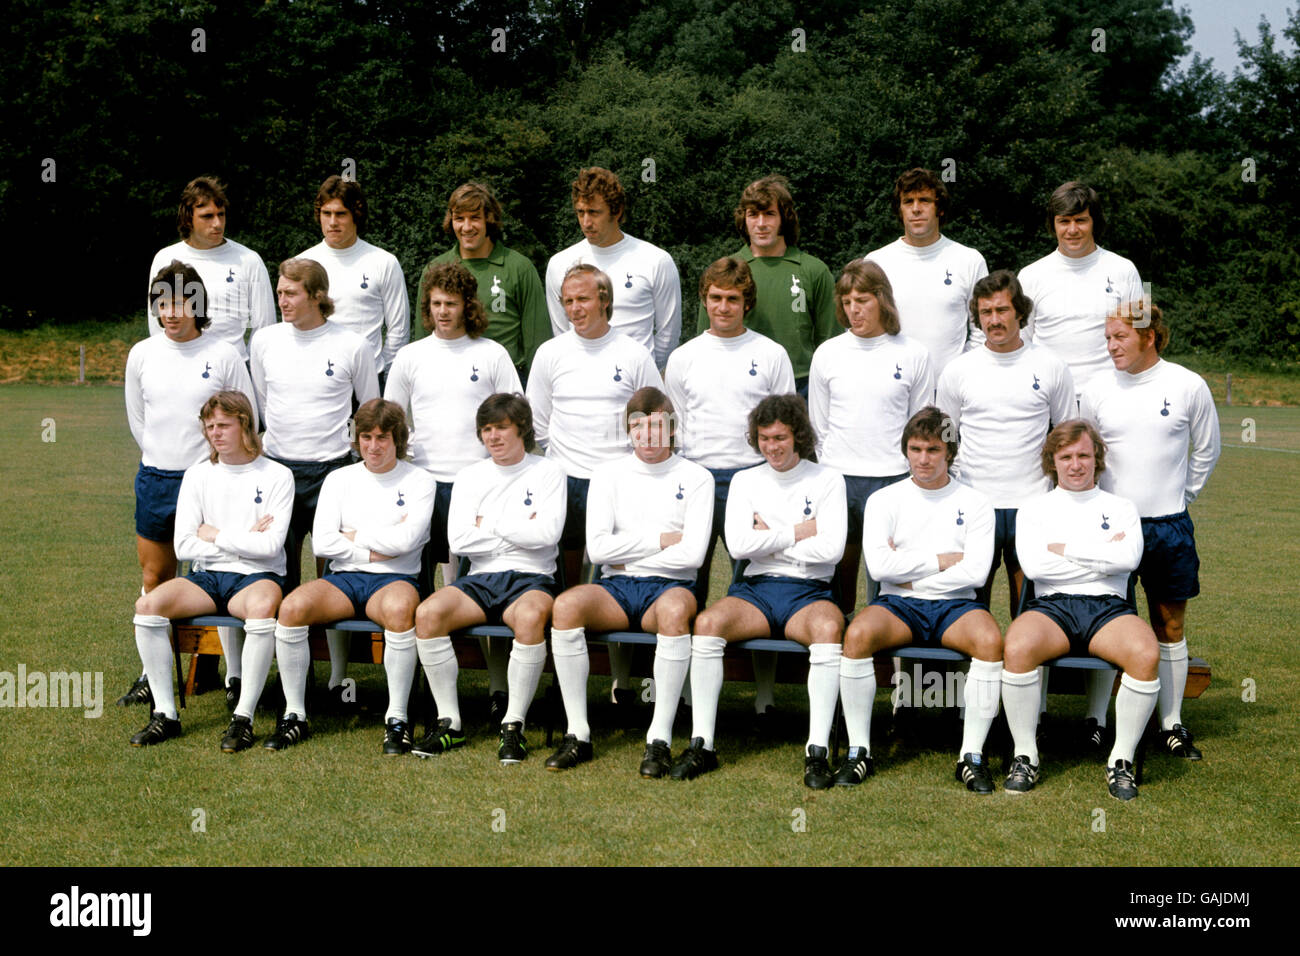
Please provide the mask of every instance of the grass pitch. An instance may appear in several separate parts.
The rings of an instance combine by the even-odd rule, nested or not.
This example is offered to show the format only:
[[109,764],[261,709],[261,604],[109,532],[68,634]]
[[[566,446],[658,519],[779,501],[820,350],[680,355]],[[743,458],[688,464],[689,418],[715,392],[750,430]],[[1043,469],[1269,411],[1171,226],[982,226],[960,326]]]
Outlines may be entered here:
[[[480,672],[461,674],[462,702],[472,739],[465,749],[432,761],[380,757],[385,686],[381,667],[353,664],[366,713],[346,720],[313,716],[314,739],[284,753],[220,754],[217,743],[229,717],[219,694],[198,696],[182,714],[185,736],[154,748],[131,749],[127,738],[148,719],[143,709],[111,705],[139,670],[129,618],[140,580],[132,545],[132,478],[139,457],[126,426],[121,388],[12,386],[0,389],[3,501],[0,517],[0,672],[102,671],[106,705],[97,719],[68,708],[1,708],[0,865],[397,864],[401,865],[552,864],[1286,865],[1299,863],[1295,715],[1300,699],[1294,675],[1295,576],[1300,566],[1300,408],[1220,408],[1226,448],[1207,491],[1193,508],[1202,558],[1202,595],[1189,607],[1189,647],[1213,666],[1212,688],[1183,711],[1207,757],[1195,766],[1153,754],[1138,801],[1124,806],[1107,796],[1102,769],[1065,742],[1044,750],[1042,783],[1031,795],[976,797],[952,780],[959,731],[944,714],[923,711],[903,738],[886,738],[888,694],[877,697],[872,738],[878,776],[856,789],[814,793],[801,785],[801,747],[806,729],[806,696],[801,686],[778,686],[787,725],[774,737],[758,739],[750,726],[752,687],[728,683],[719,720],[720,771],[686,785],[637,777],[645,724],[627,731],[609,728],[606,680],[593,679],[591,697],[597,759],[573,772],[546,773],[540,729],[529,728],[530,758],[520,766],[502,769],[495,760],[495,737],[484,727],[486,680]],[[1052,697],[1054,724],[1068,734],[1082,698]],[[258,711],[259,740],[273,728],[273,715]],[[994,597],[994,611],[1005,625],[1005,590]]]

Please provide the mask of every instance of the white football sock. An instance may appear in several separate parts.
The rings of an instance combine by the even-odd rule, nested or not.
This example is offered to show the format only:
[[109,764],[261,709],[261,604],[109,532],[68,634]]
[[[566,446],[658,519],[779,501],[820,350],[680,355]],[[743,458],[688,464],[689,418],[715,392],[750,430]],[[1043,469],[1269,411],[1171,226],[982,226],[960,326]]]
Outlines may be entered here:
[[841,656],[839,670],[840,690],[850,747],[860,747],[869,755],[870,724],[874,699],[877,689],[877,681],[873,658],[869,656],[858,660]]
[[752,651],[751,655],[755,681],[755,697],[754,704],[756,713],[763,714],[769,705],[774,706],[774,695],[777,664],[777,653],[773,651]]
[[489,678],[489,694],[508,691],[508,667],[510,656],[510,639],[498,637],[479,637],[480,648],[485,660]]
[[275,652],[275,618],[246,620],[244,630],[246,634],[241,657],[241,686],[240,697],[235,709],[235,714],[245,716],[251,721],[264,688]]
[[1132,678],[1125,672],[1121,677],[1120,687],[1116,695],[1115,745],[1107,759],[1107,765],[1112,767],[1117,758],[1132,762],[1139,739],[1156,705],[1161,683],[1159,678],[1151,681],[1141,681]]
[[446,635],[425,640],[417,640],[416,644],[418,656],[422,665],[436,704],[439,719],[450,718],[452,730],[462,729],[457,690],[458,662],[450,636]]
[[383,659],[388,684],[389,700],[384,722],[394,719],[409,722],[408,711],[409,697],[418,661],[415,628],[404,632],[384,631],[385,645]]
[[653,665],[653,674],[655,685],[655,700],[652,720],[646,738],[647,744],[657,739],[671,744],[673,723],[680,696],[686,681],[691,659],[691,638],[689,634],[674,636],[656,634],[657,642]]
[[1111,667],[1103,670],[1091,670],[1086,672],[1085,680],[1087,701],[1085,717],[1093,717],[1101,728],[1107,726],[1107,713],[1117,671]]
[[546,645],[544,641],[535,645],[525,645],[514,639],[508,661],[508,704],[503,723],[526,723],[526,715],[537,689],[546,659]]
[[962,740],[959,757],[969,753],[982,754],[989,730],[998,712],[1002,687],[1002,662],[972,659],[964,686],[965,713]]
[[1003,707],[1013,739],[1014,756],[1028,756],[1029,762],[1037,766],[1039,762],[1036,735],[1038,713],[1037,706],[1040,696],[1040,667],[1024,673],[1011,672],[1003,668],[1002,675],[1002,697]]
[[277,621],[275,630],[276,658],[285,700],[284,715],[296,714],[299,719],[306,720],[305,698],[307,675],[311,665],[311,652],[308,640],[309,626],[288,627]]
[[218,626],[217,630],[226,664],[225,683],[228,687],[232,678],[240,678],[242,683],[242,656],[244,644],[244,629],[238,627]]
[[723,680],[723,657],[727,642],[722,637],[695,635],[692,639],[692,656],[690,666],[690,677],[694,704],[692,712],[693,717],[692,738],[702,737],[704,749],[713,751],[717,711]]
[[1189,667],[1187,646],[1185,639],[1175,643],[1159,643],[1158,677],[1160,682],[1159,709],[1162,730],[1172,730],[1175,724],[1181,723],[1181,704],[1185,690]]
[[157,615],[135,614],[134,620],[137,649],[142,660],[154,700],[154,710],[172,719],[179,719],[174,698],[174,687],[172,674],[173,660],[169,618]]
[[[580,741],[591,742],[591,733],[588,721],[587,690],[590,662],[584,627],[568,629],[551,629],[551,648],[556,678],[559,686],[567,720],[567,733],[573,735]],[[611,656],[614,645],[610,645]]]
[[809,699],[809,735],[804,754],[808,753],[807,747],[816,746],[829,749],[829,737],[838,700],[840,664],[842,653],[842,643],[817,643],[809,646],[810,665],[807,683]]
[[[632,658],[631,648],[619,643],[608,644],[608,654],[612,679],[611,700],[615,700],[613,696],[613,689],[633,689],[631,674]],[[554,629],[551,634],[554,638]]]
[[348,632],[335,629],[326,629],[326,636],[329,652],[331,670],[328,685],[331,689],[341,685],[346,677],[350,652],[351,638]]

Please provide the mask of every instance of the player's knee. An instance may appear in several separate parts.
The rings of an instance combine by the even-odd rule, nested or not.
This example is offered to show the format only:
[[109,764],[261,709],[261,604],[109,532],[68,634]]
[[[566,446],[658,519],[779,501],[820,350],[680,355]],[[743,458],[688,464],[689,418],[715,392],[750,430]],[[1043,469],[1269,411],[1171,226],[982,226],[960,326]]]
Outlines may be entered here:
[[985,626],[980,628],[974,636],[972,656],[980,660],[993,661],[1001,660],[1003,656],[1003,638],[995,623],[990,622]]
[[842,639],[842,621],[830,614],[816,618],[811,622],[810,635],[812,643],[840,643]]
[[277,613],[280,600],[279,596],[263,596],[251,596],[245,603],[246,618],[256,619],[275,618]]
[[425,639],[444,635],[445,631],[442,627],[442,617],[431,598],[418,606],[415,613],[415,625],[418,637]]
[[278,619],[281,624],[287,627],[301,626],[308,623],[309,604],[302,596],[295,592],[284,598],[280,606]]
[[1161,636],[1164,642],[1169,643],[1177,643],[1184,639],[1184,623],[1182,619],[1169,619],[1164,621],[1162,629],[1163,633]]
[[1134,678],[1141,680],[1152,680],[1157,673],[1159,660],[1159,647],[1156,641],[1148,639],[1138,640],[1134,639],[1128,653],[1129,665],[1126,669]]
[[707,609],[698,615],[696,619],[694,633],[698,635],[713,636],[721,636],[723,624],[722,616],[711,609]]
[[845,631],[843,641],[843,653],[845,657],[859,659],[870,655],[870,633],[864,622],[855,619]]
[[150,594],[146,594],[139,597],[135,603],[135,613],[143,615],[152,615],[157,613],[155,609],[156,599],[152,598]]
[[581,610],[581,602],[574,597],[572,591],[566,591],[555,599],[552,611],[553,627],[566,630],[581,626],[583,622]]

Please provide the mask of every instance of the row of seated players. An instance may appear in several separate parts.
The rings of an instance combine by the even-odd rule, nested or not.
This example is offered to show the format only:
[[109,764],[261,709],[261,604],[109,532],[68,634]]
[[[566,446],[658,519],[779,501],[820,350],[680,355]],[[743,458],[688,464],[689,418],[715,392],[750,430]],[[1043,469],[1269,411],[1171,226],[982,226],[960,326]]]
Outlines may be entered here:
[[[649,386],[634,393],[624,413],[633,452],[595,471],[587,505],[587,548],[604,577],[556,595],[556,555],[566,508],[566,476],[554,462],[527,452],[534,440],[531,410],[522,395],[494,394],[476,410],[475,430],[490,456],[459,473],[452,492],[446,535],[452,551],[470,559],[470,573],[420,601],[418,574],[432,519],[436,482],[404,459],[409,433],[401,407],[376,398],[355,414],[358,463],[331,472],[322,488],[312,533],[316,555],[331,560],[329,573],[282,596],[285,532],[294,496],[290,470],[261,455],[252,408],[241,392],[219,391],[200,414],[212,457],[185,472],[178,504],[174,547],[194,569],[139,598],[135,619],[137,642],[158,707],[132,744],[155,744],[181,734],[172,691],[169,619],[216,612],[244,618],[243,682],[222,750],[233,754],[253,746],[252,718],[274,655],[284,687],[285,711],[263,747],[280,751],[310,736],[305,703],[309,626],[365,616],[383,627],[389,695],[383,753],[434,756],[464,745],[451,632],[482,623],[505,623],[515,634],[508,667],[509,696],[497,756],[507,766],[526,759],[524,724],[545,663],[547,626],[569,728],[546,769],[565,770],[592,759],[585,632],[639,629],[656,634],[654,711],[640,774],[686,780],[718,767],[713,737],[727,642],[780,635],[809,647],[809,732],[803,776],[808,787],[856,786],[873,772],[868,731],[876,687],[872,654],[913,641],[940,643],[972,657],[957,779],[978,794],[994,790],[983,745],[1002,700],[1016,747],[1005,790],[1024,793],[1036,784],[1039,664],[1073,650],[1107,659],[1125,672],[1116,703],[1116,738],[1105,772],[1110,794],[1125,801],[1138,795],[1131,760],[1158,692],[1156,635],[1125,600],[1128,577],[1142,558],[1143,538],[1135,505],[1096,487],[1106,448],[1092,424],[1076,419],[1053,428],[1042,449],[1042,471],[1057,487],[1020,508],[1015,549],[1038,594],[1004,635],[974,592],[989,576],[995,548],[995,512],[986,497],[948,474],[958,450],[952,422],[933,406],[912,415],[900,437],[910,476],[873,494],[866,502],[861,549],[882,593],[848,625],[831,597],[830,580],[844,552],[847,524],[846,486],[840,473],[816,463],[813,432],[801,397],[769,395],[748,416],[748,440],[765,462],[736,474],[726,505],[725,536],[731,556],[750,564],[725,597],[699,612],[691,589],[712,528],[713,484],[709,471],[673,453],[673,406],[664,392]],[[416,745],[406,710],[417,665],[423,665],[440,719]],[[693,701],[691,741],[674,761],[670,749],[673,718],[689,669]],[[828,740],[837,700],[842,698],[850,741],[846,761],[833,773],[828,763]]]

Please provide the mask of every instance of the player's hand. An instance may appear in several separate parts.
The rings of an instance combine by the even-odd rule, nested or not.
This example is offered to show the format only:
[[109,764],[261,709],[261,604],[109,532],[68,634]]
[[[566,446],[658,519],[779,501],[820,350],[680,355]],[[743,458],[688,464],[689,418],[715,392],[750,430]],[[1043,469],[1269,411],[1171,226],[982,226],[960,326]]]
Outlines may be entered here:
[[940,571],[944,571],[963,560],[964,556],[964,552],[945,552],[937,555]]
[[214,542],[219,533],[219,529],[206,523],[201,523],[198,528],[196,533],[200,539],[210,543]]
[[1051,552],[1064,557],[1065,548],[1065,544],[1060,542],[1056,542],[1054,543],[1049,543],[1047,549]]
[[804,540],[817,534],[817,523],[815,517],[799,523],[794,526],[795,541],[798,542]]
[[620,572],[626,570],[626,564],[618,564],[610,566],[615,570]]
[[535,512],[530,515],[528,520],[533,520],[537,518],[538,513],[536,512]]
[[888,547],[892,550],[897,550],[894,540],[891,535],[887,540]]
[[1115,535],[1109,539],[1111,543],[1122,541],[1125,537],[1125,531],[1120,531]]
[[249,530],[252,532],[263,532],[269,529],[274,519],[274,515],[268,514],[260,518]]
[[350,541],[355,542],[356,534],[355,530],[348,529],[346,530],[341,530],[341,534]]
[[409,513],[404,512],[399,519],[397,523],[401,523],[405,521],[409,515]]
[[756,511],[753,515],[753,524],[752,526],[754,530],[770,530],[769,526],[763,520]]
[[681,532],[663,532],[660,536],[660,544],[661,550],[672,546],[678,543],[682,540],[683,536]]
[[913,582],[903,582],[898,585],[901,589],[913,590]]
[[392,560],[393,556],[383,554],[370,549],[370,560],[373,562],[379,562]]
[[475,527],[481,527],[482,515],[477,515],[475,519]]

